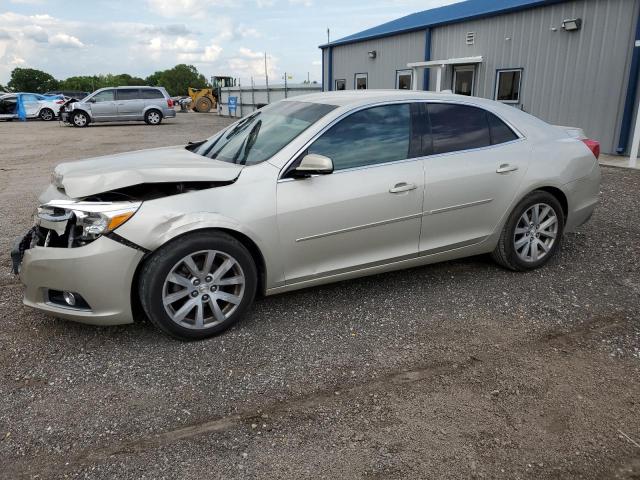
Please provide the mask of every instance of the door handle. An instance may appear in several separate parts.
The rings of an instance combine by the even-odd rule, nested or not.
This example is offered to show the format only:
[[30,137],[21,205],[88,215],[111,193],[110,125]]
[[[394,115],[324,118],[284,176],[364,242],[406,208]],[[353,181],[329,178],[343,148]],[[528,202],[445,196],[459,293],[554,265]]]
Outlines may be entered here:
[[400,193],[407,192],[413,190],[417,188],[415,184],[403,182],[399,182],[401,183],[398,183],[393,187],[389,189],[389,193],[395,194],[396,193]]
[[518,166],[514,165],[506,164],[501,164],[497,170],[496,169],[496,173],[503,174],[503,173],[507,173],[518,170]]

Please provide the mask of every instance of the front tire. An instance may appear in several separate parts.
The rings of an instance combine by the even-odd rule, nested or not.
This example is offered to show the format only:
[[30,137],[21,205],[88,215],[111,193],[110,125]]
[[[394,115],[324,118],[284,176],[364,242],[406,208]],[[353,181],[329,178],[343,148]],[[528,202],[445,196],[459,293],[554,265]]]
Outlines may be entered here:
[[148,125],[158,125],[161,123],[162,119],[162,114],[157,110],[150,110],[145,113],[144,119],[145,121]]
[[556,197],[545,191],[537,190],[525,197],[514,209],[510,215],[504,227],[499,242],[491,256],[495,261],[506,268],[517,271],[524,271],[538,268],[550,261],[560,248],[565,222],[563,209]]
[[71,114],[71,122],[75,127],[82,128],[88,126],[89,122],[90,122],[89,117],[86,113],[80,111],[76,111]]
[[140,274],[139,295],[143,308],[151,322],[161,330],[171,336],[186,340],[204,339],[224,331],[240,320],[252,303],[256,292],[258,275],[252,256],[242,244],[230,235],[220,232],[196,232],[178,238],[159,249],[143,266]]
[[51,121],[55,120],[55,116],[54,111],[48,108],[45,108],[40,111],[39,116],[41,120],[46,121]]

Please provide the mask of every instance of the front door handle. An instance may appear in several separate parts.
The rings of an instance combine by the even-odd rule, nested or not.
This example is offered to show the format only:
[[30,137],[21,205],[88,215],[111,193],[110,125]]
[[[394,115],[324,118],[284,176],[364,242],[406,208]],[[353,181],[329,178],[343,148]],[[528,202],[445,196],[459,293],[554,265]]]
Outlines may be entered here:
[[501,164],[497,170],[496,169],[496,173],[502,174],[503,173],[507,173],[518,170],[518,166],[514,165],[506,164]]
[[407,192],[413,190],[417,188],[415,184],[403,182],[399,182],[401,183],[398,183],[393,187],[389,189],[389,192],[393,194]]

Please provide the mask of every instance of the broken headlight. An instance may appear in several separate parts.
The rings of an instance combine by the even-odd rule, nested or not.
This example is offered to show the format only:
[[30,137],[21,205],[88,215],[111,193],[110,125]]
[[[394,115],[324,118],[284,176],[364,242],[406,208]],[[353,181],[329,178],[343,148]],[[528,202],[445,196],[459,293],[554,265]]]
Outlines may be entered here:
[[81,228],[81,239],[89,241],[94,240],[103,234],[111,232],[123,224],[134,215],[140,205],[137,202],[136,206],[129,206],[126,208],[119,208],[116,210],[112,210],[108,207],[103,210],[95,210],[91,211],[73,210],[76,220],[76,227]]
[[35,224],[38,231],[38,237],[42,239],[43,246],[76,247],[84,245],[116,229],[132,217],[140,207],[141,202],[77,202],[65,200],[54,200],[39,207],[35,220]]

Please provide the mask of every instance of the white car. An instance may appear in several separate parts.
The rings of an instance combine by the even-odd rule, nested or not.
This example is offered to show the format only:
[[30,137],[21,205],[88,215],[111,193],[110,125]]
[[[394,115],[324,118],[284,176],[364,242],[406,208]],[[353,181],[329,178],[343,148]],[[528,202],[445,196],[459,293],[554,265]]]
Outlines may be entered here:
[[0,95],[0,119],[9,121],[18,118],[18,96],[21,96],[26,114],[26,118],[39,118],[45,121],[50,121],[55,120],[58,116],[61,105],[65,102],[64,98],[60,95],[56,96],[47,96],[31,93],[10,93],[8,94]]
[[34,226],[16,245],[12,253],[14,269],[26,286],[24,303],[56,316],[101,325],[131,323],[138,301],[151,321],[166,333],[182,338],[204,338],[228,328],[242,316],[258,292],[268,295],[377,273],[486,253],[508,269],[523,271],[541,267],[556,254],[565,232],[571,232],[588,220],[597,204],[600,184],[599,144],[564,128],[555,127],[514,108],[489,100],[437,93],[369,90],[309,95],[274,103],[244,118],[206,140],[192,144],[132,152],[61,164],[54,171],[52,183],[42,196]]

